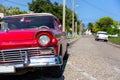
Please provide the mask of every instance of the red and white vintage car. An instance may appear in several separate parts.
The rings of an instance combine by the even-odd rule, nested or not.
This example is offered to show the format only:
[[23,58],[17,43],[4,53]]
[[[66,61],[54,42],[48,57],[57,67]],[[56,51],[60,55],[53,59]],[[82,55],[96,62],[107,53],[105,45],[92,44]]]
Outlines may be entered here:
[[44,68],[51,68],[49,69],[53,71],[47,71],[54,73],[53,76],[60,77],[62,74],[62,69],[63,59],[65,54],[67,50],[67,38],[66,33],[62,31],[60,22],[59,21],[54,15],[47,13],[35,13],[31,14],[24,14],[12,16],[8,16],[1,19],[0,34],[0,74],[10,74],[14,73],[16,74],[22,72],[22,73],[25,71]]

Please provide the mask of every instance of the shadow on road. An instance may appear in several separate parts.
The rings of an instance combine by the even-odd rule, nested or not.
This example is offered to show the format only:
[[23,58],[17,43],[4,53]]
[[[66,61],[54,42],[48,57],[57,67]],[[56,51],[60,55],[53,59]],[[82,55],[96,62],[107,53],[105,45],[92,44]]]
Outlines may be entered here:
[[[16,75],[12,76],[0,76],[0,80],[64,80],[64,75],[63,75],[59,78],[52,78],[50,74],[48,75],[46,75],[44,70],[38,70],[34,72],[29,72],[23,75],[15,76]],[[64,59],[63,66],[63,73],[64,73],[68,58],[69,58],[69,54],[67,52],[67,58],[65,61]]]

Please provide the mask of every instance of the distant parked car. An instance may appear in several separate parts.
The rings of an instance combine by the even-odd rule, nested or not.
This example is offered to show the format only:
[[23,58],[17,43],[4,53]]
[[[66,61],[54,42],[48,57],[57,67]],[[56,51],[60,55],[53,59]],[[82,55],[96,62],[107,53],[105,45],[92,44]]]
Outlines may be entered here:
[[0,74],[10,74],[15,73],[15,74],[19,73],[19,74],[23,73],[27,71],[32,71],[38,69],[47,69],[47,71],[49,74],[53,73],[52,76],[55,77],[60,77],[62,74],[63,67],[62,69],[63,61],[64,57],[67,50],[67,37],[66,33],[62,31],[60,22],[59,21],[57,17],[51,14],[47,13],[35,13],[31,14],[26,14],[11,16],[4,17],[1,21],[3,22],[2,27],[0,31]]
[[107,32],[102,31],[98,31],[95,37],[96,42],[97,41],[101,40],[108,41],[108,36]]
[[109,37],[118,37],[119,35],[120,34],[116,34],[112,35],[109,35]]

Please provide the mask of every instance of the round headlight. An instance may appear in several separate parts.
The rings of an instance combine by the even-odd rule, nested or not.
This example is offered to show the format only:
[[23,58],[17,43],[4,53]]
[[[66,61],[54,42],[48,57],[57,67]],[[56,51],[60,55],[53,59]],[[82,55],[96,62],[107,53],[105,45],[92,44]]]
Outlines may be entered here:
[[47,35],[41,35],[39,38],[39,43],[43,45],[47,45],[49,43],[50,39]]

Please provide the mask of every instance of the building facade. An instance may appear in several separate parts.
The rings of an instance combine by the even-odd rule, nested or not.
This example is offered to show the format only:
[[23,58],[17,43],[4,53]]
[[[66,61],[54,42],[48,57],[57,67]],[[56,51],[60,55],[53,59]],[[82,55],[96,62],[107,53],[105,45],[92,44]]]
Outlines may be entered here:
[[3,18],[5,16],[4,13],[0,13],[0,18]]

